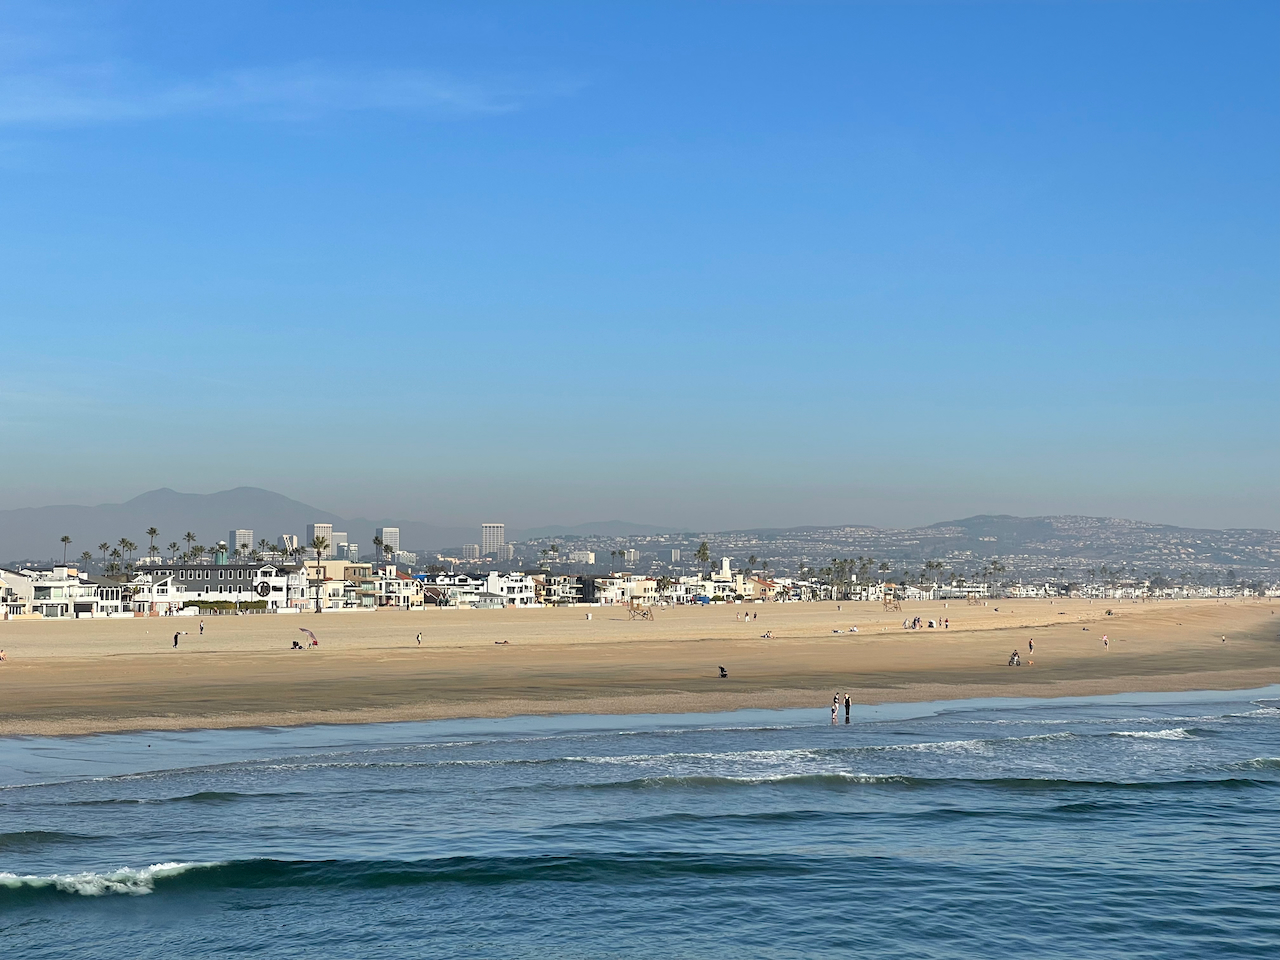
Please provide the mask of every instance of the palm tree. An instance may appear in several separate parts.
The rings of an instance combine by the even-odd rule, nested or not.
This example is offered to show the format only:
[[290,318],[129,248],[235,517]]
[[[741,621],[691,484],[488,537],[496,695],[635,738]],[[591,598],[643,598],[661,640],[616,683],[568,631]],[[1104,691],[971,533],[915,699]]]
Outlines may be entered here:
[[190,554],[193,546],[197,538],[193,532],[188,531],[182,538],[188,545],[188,554]]
[[394,553],[392,546],[384,543],[382,549],[389,563]]
[[761,567],[762,575],[767,573],[768,566],[768,562],[769,561],[765,560],[761,562]]
[[68,535],[64,534],[60,539],[60,541],[63,545],[64,552],[63,563],[64,567],[66,564],[66,554],[68,545],[72,542],[72,538]]
[[92,559],[92,554],[87,550],[82,552],[80,559],[82,565],[86,570]]
[[381,556],[382,552],[383,541],[381,537],[375,535],[373,538],[374,556],[374,562],[376,563],[378,558]]
[[329,546],[329,542],[327,538],[318,535],[313,538],[309,546],[315,552],[317,560],[322,559]]
[[695,558],[702,564],[709,564],[710,560],[710,553],[707,541],[702,541],[695,554]]
[[269,542],[264,538],[260,538],[258,542],[258,548],[259,554],[265,554],[270,546]]
[[174,541],[168,544],[168,548],[170,549],[171,553],[171,562],[175,562],[173,561],[176,560],[177,552],[179,546],[178,542]]
[[103,542],[98,545],[98,549],[102,552],[102,563],[105,571],[107,551],[110,549],[110,544],[106,542]]
[[154,541],[156,536],[158,536],[158,529],[153,526],[146,529],[146,534],[150,539],[148,554],[150,556],[154,556],[156,552]]

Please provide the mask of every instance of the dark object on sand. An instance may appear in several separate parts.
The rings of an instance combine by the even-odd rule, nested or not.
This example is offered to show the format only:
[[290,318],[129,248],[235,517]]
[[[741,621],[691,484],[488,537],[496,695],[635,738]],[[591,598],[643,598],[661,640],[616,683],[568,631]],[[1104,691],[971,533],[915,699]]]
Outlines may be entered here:
[[721,665],[718,667],[719,673],[720,678],[728,678],[728,673],[725,667]]

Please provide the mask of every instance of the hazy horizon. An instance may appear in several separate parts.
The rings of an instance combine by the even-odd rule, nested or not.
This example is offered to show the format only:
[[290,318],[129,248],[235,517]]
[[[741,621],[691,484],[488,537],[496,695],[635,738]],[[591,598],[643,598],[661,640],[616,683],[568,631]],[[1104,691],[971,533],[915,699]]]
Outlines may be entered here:
[[[623,515],[586,517],[571,522],[507,516],[499,510],[474,517],[415,513],[410,509],[376,515],[343,512],[322,504],[312,503],[283,491],[267,490],[314,509],[319,513],[375,523],[398,521],[406,521],[444,527],[478,527],[482,522],[503,522],[510,531],[525,532],[557,527],[575,527],[597,523],[619,522],[666,529],[674,533],[704,533],[776,528],[861,526],[908,530],[979,516],[1010,516],[1022,519],[1034,519],[1040,517],[1075,516],[1119,519],[1151,524],[1201,529],[1245,529],[1272,530],[1277,528],[1260,525],[1221,527],[1190,523],[1178,523],[1146,517],[1117,514],[1056,512],[1052,513],[1019,514],[1004,510],[981,511],[955,514],[901,524],[875,523],[856,517],[816,520],[802,520],[790,523],[744,523],[727,526],[704,524],[675,524]],[[139,492],[131,497],[87,503],[62,503],[34,504],[21,507],[0,507],[0,511],[35,509],[46,507],[94,507],[122,505],[150,494],[173,488],[161,487]],[[172,492],[184,495],[208,495],[246,488],[259,490],[264,489],[245,484],[223,490],[196,491],[176,489]]]
[[1279,528],[1280,194],[1274,167],[1280,132],[1274,53],[1280,5],[1095,3],[741,4],[229,3],[9,4],[0,13],[0,196],[6,467],[0,471],[0,508],[117,502],[158,487],[207,493],[252,484],[347,517],[408,517],[457,526],[495,518],[519,527],[611,520],[710,530],[857,522],[898,529],[980,514],[1109,516],[1199,528]]

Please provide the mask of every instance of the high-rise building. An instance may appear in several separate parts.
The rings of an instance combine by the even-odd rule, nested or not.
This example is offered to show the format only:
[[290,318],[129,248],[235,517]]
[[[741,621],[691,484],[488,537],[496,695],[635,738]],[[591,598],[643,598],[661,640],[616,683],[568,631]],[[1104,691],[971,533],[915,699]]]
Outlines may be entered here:
[[478,560],[480,557],[480,545],[476,544],[469,544],[462,547],[462,559],[467,560]]
[[681,551],[678,549],[671,549],[669,552],[669,557],[668,562],[673,563],[678,563],[681,559]]
[[571,551],[568,555],[568,559],[570,563],[578,563],[590,565],[594,565],[595,561],[595,553],[592,551],[581,550],[579,551]]
[[493,554],[497,554],[500,548],[505,545],[505,524],[501,523],[482,523],[481,553],[484,557]]
[[514,559],[515,551],[514,545],[508,544],[501,544],[495,551],[495,558],[501,561],[509,561]]
[[392,554],[400,552],[400,531],[398,527],[385,527],[376,529],[376,535],[381,541],[385,553],[385,548],[389,547]]
[[253,549],[254,545],[253,533],[253,529],[235,529],[230,531],[227,540],[228,545],[233,555],[242,552],[247,552]]
[[327,542],[327,546],[319,559],[329,559],[334,557],[334,548],[333,529],[331,524],[323,523],[307,524],[306,531],[306,542],[302,545],[308,549],[318,536]]
[[298,548],[298,536],[291,534],[280,534],[277,541],[278,546],[282,552],[290,552]]
[[627,549],[622,551],[624,560],[626,563],[631,564],[637,563],[640,555],[638,550],[634,549]]
[[344,540],[338,544],[335,553],[336,559],[353,562],[359,562],[359,548],[357,543],[348,542]]

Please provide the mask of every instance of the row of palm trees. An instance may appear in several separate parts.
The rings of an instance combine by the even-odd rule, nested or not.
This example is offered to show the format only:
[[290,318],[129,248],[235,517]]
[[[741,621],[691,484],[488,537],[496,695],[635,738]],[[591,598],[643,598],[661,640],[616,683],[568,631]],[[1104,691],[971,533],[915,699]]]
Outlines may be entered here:
[[[104,574],[108,576],[131,573],[135,567],[134,558],[140,545],[126,537],[121,537],[115,544],[105,541],[97,545],[100,556],[100,566]],[[171,562],[194,562],[213,552],[213,548],[199,544],[195,533],[188,531],[181,538],[187,547],[179,553],[182,543],[172,540],[167,546]],[[274,547],[265,538],[258,540],[257,549],[242,545],[237,548],[237,558],[259,560],[268,553],[298,559],[305,554],[306,548],[300,545],[290,550]],[[147,556],[153,558],[162,554],[155,541],[160,532],[153,525],[145,531],[148,541]],[[63,547],[63,565],[67,562],[68,547],[74,542],[71,536],[64,534],[59,541]],[[86,550],[80,554],[80,562],[86,567],[94,561],[93,554]],[[326,538],[316,538],[324,542],[320,549],[321,553],[329,547]],[[315,550],[315,542],[309,546]]]

